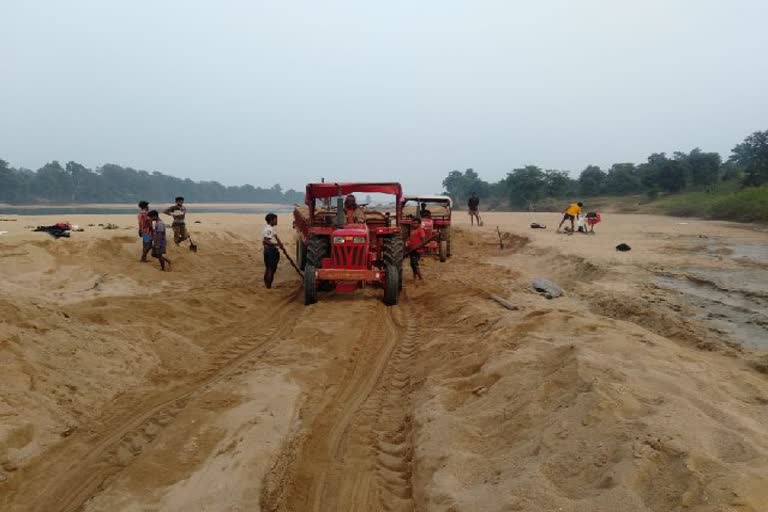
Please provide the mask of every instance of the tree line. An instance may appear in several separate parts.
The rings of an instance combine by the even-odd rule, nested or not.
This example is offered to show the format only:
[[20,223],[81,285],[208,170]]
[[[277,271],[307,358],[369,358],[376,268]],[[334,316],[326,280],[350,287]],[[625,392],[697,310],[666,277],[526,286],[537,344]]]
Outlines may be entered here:
[[492,204],[522,210],[534,210],[548,199],[564,199],[604,195],[617,195],[646,194],[651,200],[662,194],[675,194],[687,191],[702,191],[711,190],[726,181],[739,187],[754,187],[768,184],[768,130],[755,132],[733,148],[730,157],[724,161],[719,153],[703,151],[697,147],[688,153],[677,151],[670,157],[663,153],[652,153],[644,163],[615,163],[608,170],[592,164],[581,171],[578,178],[572,178],[570,172],[562,170],[543,169],[535,165],[527,165],[508,172],[506,177],[495,183],[486,182],[472,169],[451,171],[442,183],[445,190],[458,204],[463,205],[473,192]]
[[152,202],[162,202],[183,195],[188,201],[195,202],[272,203],[302,203],[304,194],[291,189],[283,191],[279,183],[269,188],[254,187],[248,184],[240,186],[226,186],[216,181],[196,181],[174,177],[158,172],[149,172],[108,163],[95,169],[89,169],[73,160],[63,166],[57,161],[49,162],[36,171],[22,168],[13,168],[4,160],[0,159],[0,203],[17,204],[52,203],[132,203],[143,199]]

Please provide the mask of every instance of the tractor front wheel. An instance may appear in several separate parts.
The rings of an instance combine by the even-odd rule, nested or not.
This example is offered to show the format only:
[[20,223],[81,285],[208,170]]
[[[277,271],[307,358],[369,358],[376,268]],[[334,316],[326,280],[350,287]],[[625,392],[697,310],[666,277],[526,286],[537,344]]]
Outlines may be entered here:
[[398,301],[400,286],[400,272],[398,268],[393,265],[388,264],[385,268],[386,276],[385,275],[384,298],[384,303],[388,306],[396,305]]
[[444,262],[447,260],[448,242],[445,240],[441,240],[439,243],[439,258],[440,262]]
[[305,266],[304,275],[304,305],[310,305],[317,302],[317,286],[315,268],[309,264]]

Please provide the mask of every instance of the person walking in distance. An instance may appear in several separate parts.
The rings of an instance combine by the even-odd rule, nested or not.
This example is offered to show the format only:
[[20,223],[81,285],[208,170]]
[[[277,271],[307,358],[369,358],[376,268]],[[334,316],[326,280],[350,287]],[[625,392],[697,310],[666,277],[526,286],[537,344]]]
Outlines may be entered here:
[[185,220],[187,209],[184,203],[185,198],[180,196],[175,198],[175,204],[169,207],[162,212],[173,217],[172,226],[175,244],[178,245],[189,238]]
[[142,254],[140,262],[148,262],[147,257],[152,248],[153,232],[152,222],[148,215],[149,211],[149,203],[146,201],[140,201],[138,204],[139,209],[138,216],[138,235],[142,240]]
[[169,272],[171,269],[171,261],[167,258],[165,256],[167,246],[166,231],[165,223],[161,220],[159,214],[156,210],[152,210],[148,214],[149,219],[154,223],[152,241],[152,256],[158,259],[161,267],[161,270],[166,271],[166,265]]
[[566,221],[570,221],[571,227],[570,234],[574,233],[575,229],[575,220],[577,216],[581,214],[583,205],[583,203],[579,202],[578,203],[570,204],[563,212],[563,217],[556,231],[558,234],[562,226]]
[[420,262],[421,256],[424,252],[424,248],[423,246],[427,239],[426,231],[424,229],[421,224],[421,220],[419,217],[415,217],[412,222],[412,225],[407,245],[409,250],[410,263],[414,278],[414,281],[419,280],[423,280],[420,270]]
[[280,258],[280,253],[278,248],[282,247],[282,244],[277,236],[275,228],[278,223],[278,218],[276,214],[272,213],[268,213],[265,217],[266,223],[262,230],[262,239],[264,255],[265,272],[264,275],[264,282],[267,289],[271,289]]
[[479,198],[475,192],[472,193],[468,201],[468,209],[470,217],[471,225],[472,227],[476,218],[478,227],[482,225],[482,221],[479,214]]

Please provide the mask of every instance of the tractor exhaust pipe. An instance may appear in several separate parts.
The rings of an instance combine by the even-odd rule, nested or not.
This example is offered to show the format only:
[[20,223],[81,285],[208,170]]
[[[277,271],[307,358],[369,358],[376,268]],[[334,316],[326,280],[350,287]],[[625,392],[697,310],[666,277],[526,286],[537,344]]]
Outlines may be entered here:
[[346,223],[346,213],[344,207],[344,198],[340,195],[337,199],[336,225],[337,229],[343,227]]

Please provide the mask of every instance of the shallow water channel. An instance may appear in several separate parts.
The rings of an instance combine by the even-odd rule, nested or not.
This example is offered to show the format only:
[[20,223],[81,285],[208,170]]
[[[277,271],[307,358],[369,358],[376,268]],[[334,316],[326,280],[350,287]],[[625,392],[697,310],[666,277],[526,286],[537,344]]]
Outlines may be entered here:
[[764,350],[768,349],[768,272],[762,269],[737,269],[687,268],[674,273],[659,274],[656,279],[656,286],[681,293],[683,299],[692,309],[696,318],[705,322],[714,330],[722,335],[725,341],[735,342],[747,348]]

